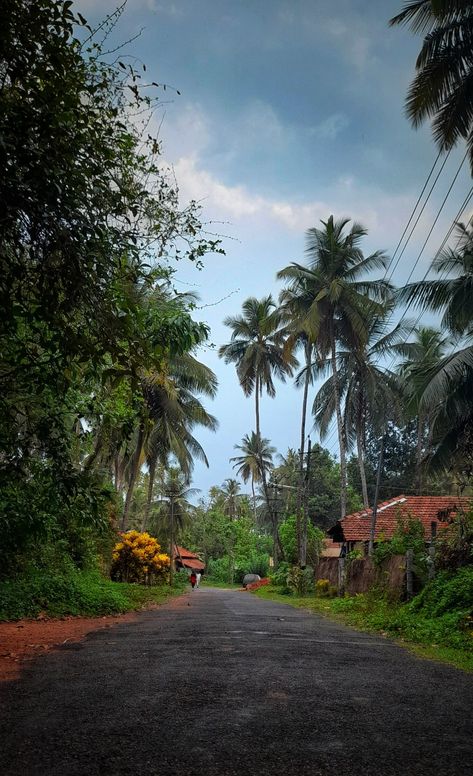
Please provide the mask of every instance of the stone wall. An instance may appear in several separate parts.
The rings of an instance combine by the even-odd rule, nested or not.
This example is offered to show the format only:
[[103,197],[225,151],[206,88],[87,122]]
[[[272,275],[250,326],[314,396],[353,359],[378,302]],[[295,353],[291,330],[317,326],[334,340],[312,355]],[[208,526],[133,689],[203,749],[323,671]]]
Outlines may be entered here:
[[[405,586],[405,556],[394,556],[387,559],[380,565],[374,564],[370,557],[348,561],[345,558],[344,571],[345,591],[349,594],[364,593],[376,587],[382,587],[391,592],[401,594]],[[315,579],[328,579],[333,586],[339,588],[339,571],[341,558],[321,558],[315,570]]]

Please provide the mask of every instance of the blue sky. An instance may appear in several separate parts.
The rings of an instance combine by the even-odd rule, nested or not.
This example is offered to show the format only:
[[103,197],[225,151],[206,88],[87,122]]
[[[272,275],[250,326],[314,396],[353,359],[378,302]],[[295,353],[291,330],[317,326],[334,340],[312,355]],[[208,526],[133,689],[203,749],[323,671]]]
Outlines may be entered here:
[[[304,231],[331,215],[355,218],[369,229],[364,250],[382,249],[393,252],[437,153],[427,127],[414,131],[404,115],[404,99],[421,41],[404,28],[388,28],[388,20],[403,6],[401,0],[167,0],[129,0],[114,36],[125,41],[143,28],[141,35],[127,46],[126,51],[146,64],[149,79],[177,87],[181,96],[167,90],[153,120],[163,142],[163,163],[173,165],[183,205],[192,198],[200,201],[209,230],[225,235],[226,256],[208,256],[202,271],[180,263],[175,287],[199,292],[203,308],[196,313],[212,327],[211,341],[218,346],[230,337],[221,320],[227,315],[238,313],[245,298],[280,292],[274,274],[292,261],[304,260]],[[217,434],[198,433],[209,457],[210,469],[197,464],[193,483],[204,491],[233,474],[229,460],[242,436],[253,428],[253,400],[244,398],[232,367],[224,365],[210,347],[200,355],[218,375],[220,390],[210,409],[221,422]],[[281,453],[298,445],[301,394],[290,385],[278,385],[277,398],[262,401],[262,431]],[[452,154],[392,280],[400,285],[408,276],[462,156],[462,148]],[[412,277],[422,277],[472,182],[464,167]],[[117,5],[107,1],[80,0],[74,4],[90,21],[96,21]],[[333,434],[326,444],[335,453],[337,443]]]

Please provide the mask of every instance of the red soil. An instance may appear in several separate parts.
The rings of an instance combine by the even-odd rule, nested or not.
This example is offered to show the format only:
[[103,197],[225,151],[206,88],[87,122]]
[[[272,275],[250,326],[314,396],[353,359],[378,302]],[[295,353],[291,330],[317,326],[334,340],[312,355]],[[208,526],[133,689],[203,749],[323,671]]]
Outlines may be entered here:
[[12,622],[0,623],[0,681],[11,680],[18,676],[24,663],[36,656],[49,651],[65,643],[79,641],[85,637],[89,632],[104,628],[109,628],[115,624],[134,620],[137,616],[136,611],[122,615],[98,617],[66,617],[58,619],[51,619],[41,616],[35,620],[23,620]]

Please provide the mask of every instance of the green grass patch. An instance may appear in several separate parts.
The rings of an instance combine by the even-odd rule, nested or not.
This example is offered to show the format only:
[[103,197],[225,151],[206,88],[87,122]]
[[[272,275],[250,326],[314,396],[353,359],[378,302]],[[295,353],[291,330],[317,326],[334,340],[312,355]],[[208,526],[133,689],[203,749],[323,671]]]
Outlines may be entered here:
[[[473,637],[471,611],[473,599],[469,598],[468,591],[462,597],[458,592],[458,575],[440,576],[425,589],[423,594],[426,604],[422,605],[421,595],[409,603],[396,603],[373,593],[341,598],[325,599],[312,596],[298,597],[281,594],[277,589],[271,586],[258,589],[253,594],[263,599],[277,601],[308,610],[362,630],[394,638],[419,656],[442,661],[468,671],[473,671]],[[460,602],[460,608],[446,610],[446,602],[450,595],[444,589],[451,585]],[[434,617],[431,609],[440,599],[443,604]],[[444,590],[443,598],[439,591]]]
[[50,616],[78,615],[89,616],[97,616],[120,613],[138,609],[150,603],[163,603],[171,596],[182,592],[182,586],[178,584],[172,589],[167,586],[144,587],[139,585],[114,582],[104,578],[98,571],[71,571],[61,574],[48,572],[44,570],[33,570],[26,574],[15,579],[0,581],[0,621],[17,620],[23,618],[33,618],[42,612]]

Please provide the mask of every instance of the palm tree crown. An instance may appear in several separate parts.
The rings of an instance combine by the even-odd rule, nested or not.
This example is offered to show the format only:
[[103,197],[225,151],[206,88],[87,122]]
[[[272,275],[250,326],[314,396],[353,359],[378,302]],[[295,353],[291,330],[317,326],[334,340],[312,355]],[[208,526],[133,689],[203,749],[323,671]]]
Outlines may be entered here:
[[414,126],[418,126],[431,116],[434,137],[441,150],[451,149],[462,138],[466,140],[470,156],[470,163],[473,169],[473,99],[471,85],[473,74],[473,5],[471,0],[412,0],[405,4],[403,11],[389,21],[391,25],[409,24],[413,32],[426,34],[416,62],[416,75],[410,87],[406,102],[407,113]]

